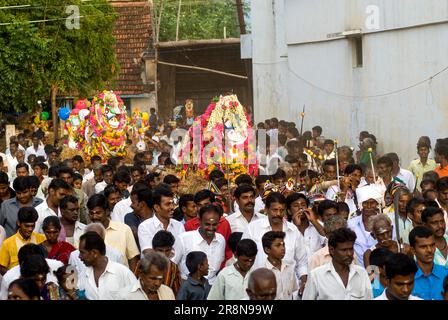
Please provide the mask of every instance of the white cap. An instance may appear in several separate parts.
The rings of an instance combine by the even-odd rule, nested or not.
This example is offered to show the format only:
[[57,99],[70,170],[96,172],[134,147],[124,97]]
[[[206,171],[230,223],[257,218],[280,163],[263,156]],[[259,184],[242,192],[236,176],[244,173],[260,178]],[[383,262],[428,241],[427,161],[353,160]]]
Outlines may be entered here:
[[383,196],[381,191],[380,190],[376,185],[372,184],[361,187],[358,187],[356,190],[357,199],[358,203],[359,206],[362,207],[362,203],[370,199],[374,199],[375,200],[379,203],[381,202]]

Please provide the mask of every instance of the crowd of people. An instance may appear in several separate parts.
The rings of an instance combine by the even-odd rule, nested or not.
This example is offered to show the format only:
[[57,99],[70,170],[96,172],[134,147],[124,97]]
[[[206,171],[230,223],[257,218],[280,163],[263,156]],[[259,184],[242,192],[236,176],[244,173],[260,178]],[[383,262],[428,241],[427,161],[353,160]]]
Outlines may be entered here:
[[439,139],[435,145],[435,160],[430,159],[431,143],[428,137],[419,138],[416,149],[418,157],[405,170],[396,153],[377,154],[375,135],[361,131],[359,149],[335,145],[335,140],[323,138],[319,125],[301,135],[295,124],[273,118],[257,125],[257,130],[267,130],[266,147],[258,149],[259,173],[256,177],[245,174],[231,176],[217,169],[209,173],[208,180],[210,187],[194,193],[181,192],[182,178],[176,175],[172,151],[179,148],[178,142],[170,139],[171,127],[152,118],[154,124],[141,145],[129,144],[128,151],[133,154],[132,164],[122,157],[102,158],[96,155],[87,161],[80,155],[64,159],[56,145],[49,145],[41,131],[12,137],[0,160],[0,299],[73,300],[273,300],[441,300],[448,299],[448,235],[446,227],[448,216],[448,139]]

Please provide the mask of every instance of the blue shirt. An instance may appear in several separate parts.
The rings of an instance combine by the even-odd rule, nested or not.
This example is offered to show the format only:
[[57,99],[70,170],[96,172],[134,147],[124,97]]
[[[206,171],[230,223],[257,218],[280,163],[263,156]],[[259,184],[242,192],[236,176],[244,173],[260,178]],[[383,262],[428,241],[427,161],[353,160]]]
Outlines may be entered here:
[[202,279],[202,283],[196,281],[190,276],[188,276],[187,280],[183,282],[177,294],[176,300],[207,300],[208,295],[210,291],[211,287],[208,281],[204,276]]
[[[13,235],[17,232],[17,226],[18,212],[21,206],[15,197],[10,199],[9,199],[2,202],[0,210],[0,223],[4,228],[6,232],[6,237],[9,237]],[[27,206],[35,207],[44,201],[34,197],[31,202]]]
[[415,275],[415,281],[413,290],[412,295],[419,297],[425,300],[443,300],[442,294],[443,290],[443,283],[444,279],[448,274],[448,269],[443,266],[438,265],[434,263],[432,271],[428,276],[424,275],[420,267]]

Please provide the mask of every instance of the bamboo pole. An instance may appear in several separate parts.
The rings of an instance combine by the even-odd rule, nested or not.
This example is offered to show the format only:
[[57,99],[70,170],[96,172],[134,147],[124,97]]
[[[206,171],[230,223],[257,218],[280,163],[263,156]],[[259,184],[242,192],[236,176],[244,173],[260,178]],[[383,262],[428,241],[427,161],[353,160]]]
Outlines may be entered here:
[[180,17],[182,2],[182,0],[179,0],[178,11],[177,17],[176,34],[176,41],[180,40],[179,39],[179,31]]
[[214,73],[232,77],[247,80],[248,78],[247,76],[243,76],[213,69],[200,67],[195,66],[185,65],[173,63],[166,62],[158,60],[157,63],[163,65],[172,66],[176,67],[189,69],[198,70]]

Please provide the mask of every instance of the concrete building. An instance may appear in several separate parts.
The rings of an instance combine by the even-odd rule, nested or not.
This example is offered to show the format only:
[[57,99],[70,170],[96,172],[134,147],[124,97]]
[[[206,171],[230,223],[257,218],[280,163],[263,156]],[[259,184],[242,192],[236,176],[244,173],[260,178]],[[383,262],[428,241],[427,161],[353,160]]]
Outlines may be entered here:
[[253,49],[254,104],[255,123],[271,117],[299,122],[299,115],[306,104],[305,130],[310,130],[312,126],[319,124],[324,128],[323,136],[340,140],[340,144],[358,146],[358,135],[361,130],[366,130],[377,136],[379,153],[396,152],[401,156],[402,164],[405,168],[416,155],[416,142],[421,135],[429,135],[434,147],[436,138],[448,136],[445,121],[448,115],[448,92],[444,86],[448,71],[439,72],[448,66],[448,0],[274,0],[251,0],[251,14]]

